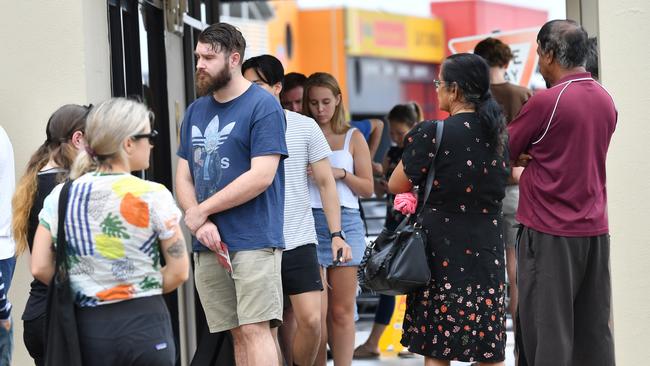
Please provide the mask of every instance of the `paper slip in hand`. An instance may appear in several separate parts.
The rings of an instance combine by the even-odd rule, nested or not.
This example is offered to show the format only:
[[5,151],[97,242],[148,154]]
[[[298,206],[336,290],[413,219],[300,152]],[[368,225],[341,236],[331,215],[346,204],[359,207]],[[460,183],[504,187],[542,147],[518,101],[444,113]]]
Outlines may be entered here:
[[223,266],[229,273],[232,273],[232,266],[227,245],[223,242],[220,242],[220,245],[216,253],[215,253],[217,257],[219,264]]

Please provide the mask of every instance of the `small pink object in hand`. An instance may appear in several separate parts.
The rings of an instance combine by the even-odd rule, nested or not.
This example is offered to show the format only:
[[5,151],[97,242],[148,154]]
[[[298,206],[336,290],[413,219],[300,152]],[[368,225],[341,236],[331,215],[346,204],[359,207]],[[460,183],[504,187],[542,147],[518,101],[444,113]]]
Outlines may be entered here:
[[394,200],[394,204],[393,208],[403,214],[411,214],[415,213],[417,206],[417,198],[411,191],[406,193],[401,193],[396,195]]

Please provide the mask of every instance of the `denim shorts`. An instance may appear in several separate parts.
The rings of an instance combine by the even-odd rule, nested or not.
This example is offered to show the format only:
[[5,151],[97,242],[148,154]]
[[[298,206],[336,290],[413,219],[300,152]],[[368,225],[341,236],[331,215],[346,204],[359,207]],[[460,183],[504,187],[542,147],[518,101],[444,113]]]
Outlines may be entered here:
[[[352,260],[348,262],[340,264],[339,266],[358,266],[363,256],[366,246],[364,226],[358,209],[341,207],[341,223],[342,229],[345,233],[347,244],[352,248]],[[331,251],[331,239],[330,232],[323,209],[312,209],[318,241],[317,251],[319,264],[324,267],[330,267],[333,263],[333,257]]]

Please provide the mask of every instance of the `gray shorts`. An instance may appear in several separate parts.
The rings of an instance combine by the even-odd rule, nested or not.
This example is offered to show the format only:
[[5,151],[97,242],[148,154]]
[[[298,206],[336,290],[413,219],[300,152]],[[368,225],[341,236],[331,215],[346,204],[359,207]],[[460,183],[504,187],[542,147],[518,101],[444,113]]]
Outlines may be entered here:
[[232,274],[228,273],[219,263],[215,253],[208,251],[194,253],[195,273],[195,283],[211,334],[233,329],[243,325],[269,321],[272,328],[282,324],[283,300],[281,273],[282,250],[271,248],[255,250],[234,252],[230,253],[233,270]]
[[503,220],[503,235],[506,248],[515,248],[516,237],[517,231],[517,227],[514,226],[519,224],[518,223],[515,218],[516,212],[518,207],[519,195],[519,185],[507,185],[505,192],[505,196],[502,202]]

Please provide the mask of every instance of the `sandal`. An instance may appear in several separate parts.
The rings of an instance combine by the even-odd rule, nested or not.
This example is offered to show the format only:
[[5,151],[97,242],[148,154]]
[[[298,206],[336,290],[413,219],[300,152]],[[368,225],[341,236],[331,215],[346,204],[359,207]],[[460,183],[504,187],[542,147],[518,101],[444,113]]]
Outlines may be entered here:
[[353,357],[355,359],[378,359],[380,355],[379,352],[372,350],[368,349],[365,344],[363,344],[359,346],[354,350]]

